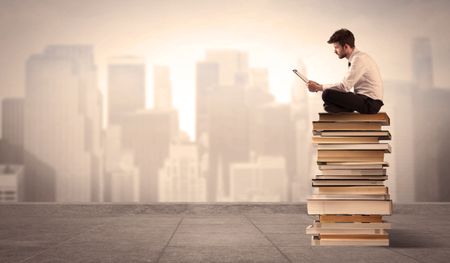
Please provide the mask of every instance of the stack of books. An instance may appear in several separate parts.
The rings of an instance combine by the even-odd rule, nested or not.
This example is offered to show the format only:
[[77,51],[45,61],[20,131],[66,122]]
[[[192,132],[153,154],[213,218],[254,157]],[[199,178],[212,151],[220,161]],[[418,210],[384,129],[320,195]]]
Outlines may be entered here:
[[337,114],[319,113],[319,121],[313,121],[313,143],[317,145],[317,162],[320,171],[312,181],[313,191],[307,202],[307,210],[309,215],[313,215],[317,217],[313,224],[307,227],[306,233],[312,235],[312,246],[335,245],[380,246],[389,246],[389,235],[387,231],[392,226],[382,218],[383,216],[392,214],[392,202],[389,196],[388,189],[384,184],[388,177],[386,169],[388,164],[385,160],[384,155],[391,152],[391,146],[386,141],[392,139],[389,130],[384,130],[382,126],[389,126],[390,122],[389,116],[385,113],[372,114],[344,113]]

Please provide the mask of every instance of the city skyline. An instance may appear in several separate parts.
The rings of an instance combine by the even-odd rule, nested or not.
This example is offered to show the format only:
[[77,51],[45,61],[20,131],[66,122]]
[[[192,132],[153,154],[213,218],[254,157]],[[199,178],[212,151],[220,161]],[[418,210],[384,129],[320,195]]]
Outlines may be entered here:
[[[1,16],[4,22],[0,24],[0,30],[6,38],[2,42],[0,65],[5,73],[0,76],[0,98],[18,96],[23,97],[25,84],[23,64],[29,54],[39,52],[46,44],[60,44],[85,43],[94,45],[96,63],[100,69],[98,79],[101,91],[105,94],[107,82],[106,66],[112,56],[134,55],[143,57],[148,67],[147,91],[151,91],[151,65],[167,65],[171,68],[173,91],[173,104],[180,112],[180,127],[195,138],[195,63],[204,58],[206,49],[231,49],[249,52],[249,66],[267,68],[271,76],[269,80],[272,93],[278,102],[289,102],[291,85],[296,80],[291,71],[300,57],[308,68],[308,77],[319,82],[335,82],[340,80],[346,68],[344,60],[338,60],[326,41],[332,32],[341,27],[347,27],[355,33],[357,47],[373,55],[379,65],[385,80],[413,81],[414,77],[410,68],[412,48],[410,44],[411,39],[418,37],[430,38],[433,50],[434,80],[436,87],[449,88],[450,80],[446,69],[450,67],[449,60],[448,31],[445,26],[449,16],[450,5],[449,1],[351,1],[341,5],[329,0],[313,1],[246,1],[245,5],[237,1],[220,2],[196,0],[185,1],[151,1],[133,0],[126,4],[121,1],[105,1],[85,2],[81,4],[68,0],[61,1],[43,0],[30,2],[1,1]],[[148,107],[152,107],[153,95],[149,94],[146,102]],[[314,14],[321,14],[321,19],[316,19]],[[346,19],[340,19],[345,12]]]

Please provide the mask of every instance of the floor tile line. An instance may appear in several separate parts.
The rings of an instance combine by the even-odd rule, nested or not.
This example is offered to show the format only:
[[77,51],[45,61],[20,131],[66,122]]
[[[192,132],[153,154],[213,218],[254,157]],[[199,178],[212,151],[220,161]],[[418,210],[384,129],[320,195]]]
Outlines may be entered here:
[[245,218],[261,233],[272,245],[288,262],[292,263],[292,262],[287,255],[284,254],[279,247],[274,244],[271,239],[269,239],[267,235],[258,227],[255,225],[251,219],[246,216],[248,215],[244,215]]
[[421,263],[426,263],[421,261],[420,261],[417,259],[413,257],[402,253],[398,251],[393,250],[391,247],[387,247],[388,250],[395,253],[409,258],[414,260],[415,261]]
[[62,241],[57,243],[57,244],[50,246],[47,248],[41,251],[22,260],[18,263],[28,262],[27,261],[40,255],[45,253],[50,250],[58,247],[77,238],[78,237],[89,232],[97,229],[107,224],[108,223],[104,223],[90,228],[77,234]]
[[169,239],[166,244],[162,250],[159,254],[158,259],[157,257],[156,263],[158,263],[162,257],[165,251],[169,245],[178,229],[182,222],[183,222],[184,218],[183,216],[178,223],[175,229],[172,233]]

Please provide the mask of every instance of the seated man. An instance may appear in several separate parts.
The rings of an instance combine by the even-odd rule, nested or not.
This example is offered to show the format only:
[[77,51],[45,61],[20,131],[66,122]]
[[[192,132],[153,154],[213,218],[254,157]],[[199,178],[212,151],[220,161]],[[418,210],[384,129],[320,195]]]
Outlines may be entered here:
[[[314,81],[308,81],[308,89],[312,92],[323,91],[322,98],[324,102],[324,110],[331,113],[347,112],[351,112],[355,111],[366,114],[374,114],[378,112],[383,105],[383,88],[380,73],[376,64],[371,57],[355,48],[355,38],[351,31],[344,29],[340,29],[333,34],[328,41],[329,44],[333,44],[335,52],[341,60],[343,58],[348,58],[348,71],[342,82],[334,84],[328,84],[322,85]],[[354,87],[354,92],[349,91]]]

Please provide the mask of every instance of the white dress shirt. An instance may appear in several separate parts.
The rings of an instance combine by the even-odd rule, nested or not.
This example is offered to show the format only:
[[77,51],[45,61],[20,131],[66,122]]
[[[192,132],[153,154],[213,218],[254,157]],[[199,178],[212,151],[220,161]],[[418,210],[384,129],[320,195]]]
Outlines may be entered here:
[[324,84],[322,89],[333,89],[348,93],[353,87],[355,93],[364,95],[376,100],[383,100],[383,86],[381,76],[378,67],[373,59],[365,53],[360,51],[355,48],[348,60],[350,66],[342,82],[334,84]]

